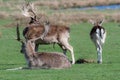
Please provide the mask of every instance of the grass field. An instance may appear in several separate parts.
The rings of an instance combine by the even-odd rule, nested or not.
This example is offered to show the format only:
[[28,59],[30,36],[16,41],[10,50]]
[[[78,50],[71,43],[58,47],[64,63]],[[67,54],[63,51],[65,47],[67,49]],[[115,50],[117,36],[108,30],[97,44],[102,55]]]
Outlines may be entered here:
[[[42,69],[32,70],[22,70],[12,71],[8,71],[5,69],[20,67],[25,67],[26,65],[24,57],[19,51],[20,51],[20,43],[15,40],[16,36],[15,27],[9,28],[0,27],[0,31],[2,34],[1,38],[0,39],[0,80],[119,80],[120,78],[120,36],[119,38],[120,31],[120,27],[118,23],[105,23],[102,25],[106,28],[107,32],[107,35],[106,42],[103,49],[103,64],[97,64],[96,62],[94,63],[78,64],[72,65],[72,67],[68,69],[56,70],[46,70]],[[74,51],[76,60],[80,58],[91,59],[96,60],[97,57],[95,48],[89,37],[89,33],[92,26],[90,23],[82,23],[78,24],[73,24],[69,27],[71,27],[70,40],[70,44],[74,47]],[[53,45],[41,45],[39,49],[39,50],[44,51],[55,51],[62,52],[62,51],[56,44],[54,50]],[[70,54],[68,51],[67,55],[69,58],[70,60],[71,58]],[[1,24],[5,24],[4,20]],[[21,27],[21,33],[22,31],[23,27],[22,29]]]
[[[39,10],[37,11],[41,13],[43,13],[42,12],[47,14],[47,15],[51,17],[52,16],[56,18],[63,18],[63,20],[69,19],[68,20],[72,22],[70,26],[71,29],[70,34],[70,44],[73,46],[76,60],[80,59],[78,58],[85,59],[91,59],[96,61],[97,60],[97,56],[96,52],[95,47],[91,40],[90,41],[89,33],[92,27],[91,23],[86,23],[92,14],[95,18],[94,13],[102,14],[104,15],[106,20],[109,19],[103,25],[107,31],[107,36],[105,45],[103,47],[103,64],[92,63],[78,64],[73,64],[71,68],[67,69],[58,70],[50,69],[44,70],[46,69],[20,70],[10,70],[12,71],[5,70],[8,69],[21,67],[25,67],[27,66],[23,54],[20,53],[20,50],[21,44],[15,40],[16,38],[16,27],[10,23],[15,22],[17,16],[18,18],[22,16],[18,7],[20,6],[21,0],[0,0],[0,51],[0,80],[119,80],[120,78],[120,36],[119,38],[120,30],[120,23],[116,23],[114,22],[119,22],[119,16],[120,10],[101,10],[103,11],[95,10],[82,10],[62,9],[54,10],[45,6],[37,6]],[[53,45],[40,45],[39,50],[39,51],[62,52],[61,48],[56,45],[54,50]],[[53,1],[57,1],[57,0],[42,0],[40,1],[45,1],[44,4],[47,1],[51,2],[50,3]],[[71,56],[69,52],[67,52],[67,56],[71,61]],[[83,23],[79,23],[83,17],[87,21],[83,21]],[[21,32],[22,34],[23,27],[20,27]],[[29,1],[36,1],[34,0],[26,0]],[[112,2],[119,1],[120,0],[116,0]],[[73,21],[77,22],[75,25]],[[58,0],[59,1],[66,1],[64,0]],[[99,2],[101,2],[106,0],[102,0]],[[55,3],[55,9],[57,7]],[[8,26],[6,27],[2,27],[6,25]],[[55,16],[54,14],[58,15],[59,16]],[[76,19],[74,21],[73,17],[74,18]],[[75,0],[73,1],[77,1],[79,0]],[[45,5],[49,5],[49,3]],[[65,3],[61,4],[64,5],[64,4]],[[93,0],[88,0],[91,1]],[[111,1],[113,0],[108,0]],[[66,17],[67,14],[67,18]]]

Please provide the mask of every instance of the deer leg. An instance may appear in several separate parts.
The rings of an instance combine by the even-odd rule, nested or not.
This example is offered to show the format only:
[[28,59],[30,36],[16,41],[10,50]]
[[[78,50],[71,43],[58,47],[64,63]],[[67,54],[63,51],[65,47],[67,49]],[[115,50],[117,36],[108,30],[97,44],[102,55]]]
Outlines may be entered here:
[[64,40],[61,40],[62,44],[67,52],[67,50],[69,50],[71,54],[72,58],[72,64],[75,64],[75,59],[74,55],[73,48],[68,42],[68,40],[64,38]]
[[102,35],[101,33],[101,39],[100,39],[102,44],[106,43],[105,42],[106,36],[106,32],[104,32],[103,28],[101,31]]
[[35,50],[37,53],[39,45],[39,44],[35,44]]
[[64,45],[66,49],[70,51],[72,58],[72,64],[75,64],[75,59],[74,55],[73,48],[71,45],[67,44]]
[[63,52],[66,56],[67,50],[67,49],[63,49]]
[[96,41],[96,45],[98,58],[98,63],[102,63],[102,44],[104,43],[101,42],[101,38],[99,34],[96,34],[97,40]]
[[97,54],[98,60],[97,62],[100,63],[102,63],[102,47],[98,41],[96,45],[97,50]]

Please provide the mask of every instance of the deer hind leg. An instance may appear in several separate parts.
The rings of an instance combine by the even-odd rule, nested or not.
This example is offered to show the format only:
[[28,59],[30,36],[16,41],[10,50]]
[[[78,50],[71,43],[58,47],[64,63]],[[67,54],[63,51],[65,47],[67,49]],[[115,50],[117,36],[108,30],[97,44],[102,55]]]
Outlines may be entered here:
[[103,35],[102,33],[101,43],[104,44],[105,43],[106,35],[106,31]]
[[68,49],[69,50],[71,54],[72,58],[72,64],[75,64],[75,59],[74,55],[73,48],[68,42],[68,39],[66,38],[61,38],[61,43],[63,48],[64,47],[65,52],[64,55]]
[[96,45],[97,51],[97,55],[98,61],[97,62],[101,64],[102,62],[102,47],[100,43],[100,42],[97,41]]

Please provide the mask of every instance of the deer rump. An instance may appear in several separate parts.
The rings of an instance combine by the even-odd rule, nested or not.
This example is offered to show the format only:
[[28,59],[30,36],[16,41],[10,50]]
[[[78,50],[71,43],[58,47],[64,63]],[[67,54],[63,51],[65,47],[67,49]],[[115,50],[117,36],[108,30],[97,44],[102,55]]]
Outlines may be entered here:
[[[47,44],[56,43],[60,45],[61,47],[62,45],[65,46],[64,44],[64,40],[67,40],[67,42],[69,38],[70,28],[66,26],[51,25],[50,26],[49,30],[46,36],[42,39],[40,38],[36,41],[35,40],[35,45],[43,44]],[[27,27],[23,30],[23,36],[24,36],[26,40],[28,40],[40,37],[41,36],[44,32],[45,28],[44,30],[44,25],[34,24],[36,25],[32,24],[34,25],[31,25]]]

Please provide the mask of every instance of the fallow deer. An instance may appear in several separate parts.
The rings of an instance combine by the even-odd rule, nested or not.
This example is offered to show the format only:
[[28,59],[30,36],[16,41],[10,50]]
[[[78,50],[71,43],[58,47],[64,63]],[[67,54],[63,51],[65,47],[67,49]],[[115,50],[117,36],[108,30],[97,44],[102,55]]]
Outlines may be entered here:
[[[36,52],[34,49],[34,45],[33,47],[32,42],[36,42],[34,41],[38,39],[38,38],[31,39],[26,41],[21,40],[20,37],[18,29],[19,31],[19,27],[17,27],[17,40],[21,42],[24,46],[23,48],[23,52],[25,56],[26,62],[27,60],[28,68],[30,69],[37,68],[52,69],[57,69],[70,68],[71,66],[71,64],[67,57],[63,54],[62,53],[54,52],[50,52],[52,53],[48,52]],[[22,69],[21,67],[20,69]]]
[[[33,45],[34,47],[35,45],[35,49],[37,52],[39,44],[47,44],[56,43],[63,49],[63,53],[66,54],[66,52],[68,49],[71,53],[72,59],[72,64],[76,63],[75,62],[74,54],[73,49],[73,48],[68,42],[69,37],[70,29],[68,26],[60,25],[53,25],[48,22],[48,21],[47,19],[44,23],[44,25],[43,25],[38,22],[35,22],[39,20],[34,19],[36,20],[32,19],[33,18],[36,18],[36,16],[34,12],[35,11],[31,9],[34,9],[29,7],[29,8],[24,7],[25,9],[24,8],[23,13],[25,16],[30,16],[28,17],[32,18],[30,19],[35,21],[30,21],[33,23],[28,25],[30,26],[27,26],[23,31],[23,36],[24,36],[26,40],[34,39],[35,38],[39,38],[39,39],[34,42]],[[32,12],[33,14],[34,16],[34,17],[30,15],[29,11],[30,12]],[[42,38],[40,37],[44,36],[44,38]]]
[[90,20],[90,22],[94,25],[92,29],[91,30],[90,35],[91,39],[95,45],[97,50],[97,55],[98,61],[96,62],[101,63],[102,63],[102,47],[105,42],[106,36],[106,32],[105,28],[102,27],[103,20],[97,21]]

